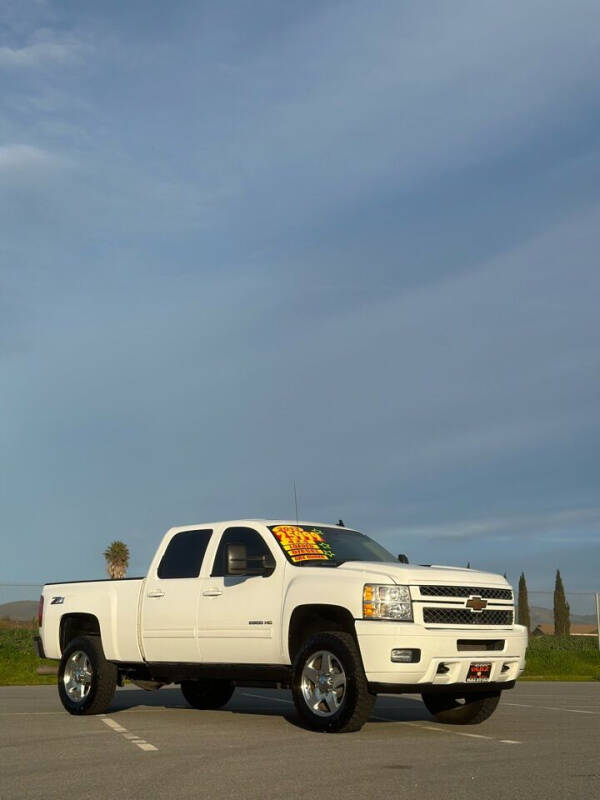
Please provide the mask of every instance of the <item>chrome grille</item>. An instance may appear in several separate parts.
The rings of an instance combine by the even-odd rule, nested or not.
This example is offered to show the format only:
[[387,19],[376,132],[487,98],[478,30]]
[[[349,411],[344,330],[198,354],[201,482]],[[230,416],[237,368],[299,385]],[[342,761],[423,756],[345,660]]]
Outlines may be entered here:
[[424,623],[454,625],[476,625],[480,626],[507,625],[512,625],[513,621],[513,614],[512,610],[495,610],[489,609],[476,613],[466,609],[426,607],[423,610]]
[[429,585],[421,585],[419,588],[421,596],[450,597],[468,597],[472,595],[490,599],[498,599],[513,600],[512,590],[503,588],[474,587],[470,586],[451,586]]

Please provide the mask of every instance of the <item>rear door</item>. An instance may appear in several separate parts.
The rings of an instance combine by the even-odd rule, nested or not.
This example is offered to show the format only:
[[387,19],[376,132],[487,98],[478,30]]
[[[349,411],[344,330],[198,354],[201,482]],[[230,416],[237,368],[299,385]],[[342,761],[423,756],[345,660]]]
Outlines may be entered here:
[[201,584],[200,573],[203,561],[212,533],[209,528],[176,533],[169,542],[158,564],[152,566],[144,587],[141,614],[141,634],[145,660],[151,662],[199,662],[201,658],[197,637],[197,616]]
[[[247,526],[241,527],[237,526],[226,529],[223,533],[217,549],[210,577],[203,579],[203,589],[200,601],[198,624],[199,646],[204,662],[246,664],[275,664],[284,663],[279,634],[281,628],[283,575],[285,567],[281,553],[277,552],[274,542],[269,545],[265,537],[256,529]],[[254,564],[264,555],[275,566],[270,575],[227,575],[226,562],[226,548],[228,544],[244,544],[250,561]]]

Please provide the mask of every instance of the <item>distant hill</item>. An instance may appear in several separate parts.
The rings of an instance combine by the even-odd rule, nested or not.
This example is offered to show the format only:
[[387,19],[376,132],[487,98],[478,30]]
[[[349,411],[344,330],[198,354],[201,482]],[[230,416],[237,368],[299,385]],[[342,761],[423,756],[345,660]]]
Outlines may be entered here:
[[[554,624],[554,619],[553,610],[547,608],[535,606],[530,606],[531,627],[532,631],[538,624]],[[596,621],[596,616],[592,614],[586,615],[571,614],[570,617],[571,623],[576,624],[594,624]]]
[[0,619],[9,619],[17,621],[28,621],[37,617],[38,611],[38,601],[18,601],[0,604]]

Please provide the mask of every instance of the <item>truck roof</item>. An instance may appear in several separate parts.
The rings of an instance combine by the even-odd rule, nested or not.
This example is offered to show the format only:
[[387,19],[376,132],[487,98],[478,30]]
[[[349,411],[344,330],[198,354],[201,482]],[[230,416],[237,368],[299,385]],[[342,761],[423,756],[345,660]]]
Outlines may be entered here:
[[325,527],[337,528],[341,530],[347,530],[352,531],[356,530],[346,526],[341,526],[336,523],[330,522],[319,522],[300,520],[279,519],[257,518],[241,518],[243,519],[224,520],[191,524],[180,526],[173,526],[168,532],[193,530],[204,527],[209,527],[225,525],[228,526],[242,526],[246,524],[258,523],[270,526],[279,525]]

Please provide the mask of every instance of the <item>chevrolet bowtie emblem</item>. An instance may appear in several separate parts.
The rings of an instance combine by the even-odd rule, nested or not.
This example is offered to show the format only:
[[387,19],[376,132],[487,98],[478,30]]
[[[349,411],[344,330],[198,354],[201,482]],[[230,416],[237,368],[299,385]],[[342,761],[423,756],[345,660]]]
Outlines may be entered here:
[[480,596],[471,596],[466,603],[466,607],[470,609],[474,612],[481,611],[487,607],[487,600],[482,599]]

